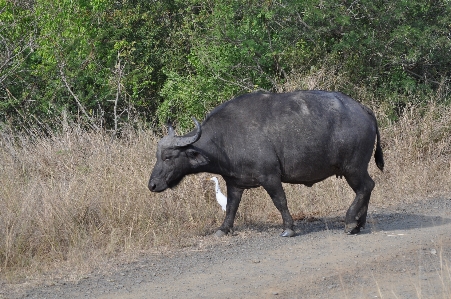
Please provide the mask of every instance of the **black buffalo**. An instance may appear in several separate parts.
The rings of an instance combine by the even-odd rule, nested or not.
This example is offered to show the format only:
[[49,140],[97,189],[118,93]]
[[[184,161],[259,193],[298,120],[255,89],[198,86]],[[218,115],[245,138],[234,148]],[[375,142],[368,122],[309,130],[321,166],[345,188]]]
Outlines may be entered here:
[[194,119],[196,129],[183,136],[176,136],[172,127],[168,128],[168,134],[158,142],[157,159],[148,184],[149,189],[154,192],[160,192],[175,186],[188,174],[206,172],[222,175],[227,185],[227,207],[224,222],[216,233],[220,236],[228,233],[232,229],[236,213],[244,190],[261,186],[267,191],[282,217],[284,229],[282,236],[294,236],[293,220],[288,209],[282,182],[310,186],[331,176],[344,177],[357,196],[346,213],[345,228],[346,233],[358,233],[365,225],[370,196],[375,184],[367,170],[376,139],[375,161],[378,168],[383,171],[384,163],[376,117],[371,110],[343,93],[322,91],[299,91],[288,93],[275,94],[269,93],[253,93],[239,96],[219,106],[212,111],[201,125]]

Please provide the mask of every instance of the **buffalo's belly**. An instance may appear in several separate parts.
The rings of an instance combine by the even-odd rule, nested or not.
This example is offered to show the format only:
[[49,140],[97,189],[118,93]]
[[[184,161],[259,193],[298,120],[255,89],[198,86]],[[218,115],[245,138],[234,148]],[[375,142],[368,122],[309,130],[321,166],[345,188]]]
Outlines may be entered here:
[[344,161],[343,152],[347,152],[341,148],[336,146],[334,147],[328,144],[322,144],[319,146],[307,146],[299,147],[299,149],[289,148],[291,149],[284,148],[277,153],[281,174],[284,180],[300,183],[304,181],[315,181],[320,179],[324,179],[335,174],[340,171],[341,165]]
[[293,170],[288,172],[283,170],[281,176],[281,181],[285,183],[300,184],[311,185],[315,183],[323,180],[331,176],[335,175],[339,175],[339,171],[334,167],[329,167],[315,168],[308,167],[304,168],[300,168],[295,171]]

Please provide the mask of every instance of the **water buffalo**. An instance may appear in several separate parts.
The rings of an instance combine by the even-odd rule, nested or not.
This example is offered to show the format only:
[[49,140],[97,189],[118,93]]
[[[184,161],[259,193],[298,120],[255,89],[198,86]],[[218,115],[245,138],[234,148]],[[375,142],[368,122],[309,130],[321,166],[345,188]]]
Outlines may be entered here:
[[227,204],[225,220],[215,235],[222,236],[231,231],[236,213],[244,190],[261,186],[267,191],[282,217],[284,230],[281,236],[289,237],[294,235],[293,227],[294,223],[287,206],[286,196],[281,182],[311,186],[331,176],[344,177],[356,195],[346,214],[345,232],[349,234],[358,233],[365,225],[370,196],[375,184],[367,170],[376,139],[375,161],[378,168],[383,171],[384,163],[377,122],[372,111],[343,93],[322,91],[295,91],[297,92],[275,94],[269,93],[252,93],[239,96],[218,106],[209,114],[201,125],[193,118],[196,128],[191,132],[183,136],[176,136],[172,127],[168,126],[168,134],[159,141],[156,156],[157,160],[149,180],[148,187],[152,192],[160,192],[175,186],[188,174],[206,172],[222,175],[227,185]]

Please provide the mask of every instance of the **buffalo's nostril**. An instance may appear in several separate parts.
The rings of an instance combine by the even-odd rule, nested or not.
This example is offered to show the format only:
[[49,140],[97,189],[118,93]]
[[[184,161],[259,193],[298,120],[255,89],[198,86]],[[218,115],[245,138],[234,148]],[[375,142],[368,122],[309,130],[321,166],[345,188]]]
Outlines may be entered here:
[[149,183],[148,187],[150,191],[154,191],[156,188],[156,184],[152,182],[149,182]]

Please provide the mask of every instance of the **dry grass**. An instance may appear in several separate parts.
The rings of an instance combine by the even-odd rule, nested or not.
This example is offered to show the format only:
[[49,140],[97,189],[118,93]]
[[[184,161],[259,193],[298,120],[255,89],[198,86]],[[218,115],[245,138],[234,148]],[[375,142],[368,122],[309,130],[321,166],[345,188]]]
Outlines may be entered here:
[[[150,193],[147,188],[147,182],[154,160],[157,138],[149,131],[130,131],[123,139],[111,139],[108,134],[87,132],[74,125],[62,133],[47,137],[18,134],[6,129],[0,132],[0,275],[11,278],[51,268],[88,268],[109,257],[158,248],[188,246],[192,236],[211,234],[221,223],[224,215],[214,198],[213,183],[205,180],[208,174],[187,177],[176,189],[157,194]],[[380,173],[372,161],[369,170],[377,184],[372,197],[372,205],[389,205],[412,199],[449,194],[451,184],[450,144],[451,108],[431,104],[424,108],[410,107],[397,123],[388,124],[381,128],[387,171]],[[353,198],[353,193],[344,180],[331,178],[310,188],[294,185],[285,185],[291,212],[296,219],[344,213]],[[266,193],[260,188],[245,192],[236,224],[239,228],[248,225],[281,225],[280,216]],[[385,117],[379,112],[379,118]]]

